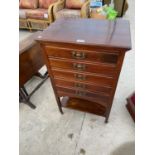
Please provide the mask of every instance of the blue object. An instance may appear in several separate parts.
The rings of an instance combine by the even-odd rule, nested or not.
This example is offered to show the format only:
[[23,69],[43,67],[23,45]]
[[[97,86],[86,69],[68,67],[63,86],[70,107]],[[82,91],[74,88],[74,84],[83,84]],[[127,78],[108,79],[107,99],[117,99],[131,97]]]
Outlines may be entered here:
[[102,7],[102,0],[91,0],[90,4],[90,8],[95,8]]

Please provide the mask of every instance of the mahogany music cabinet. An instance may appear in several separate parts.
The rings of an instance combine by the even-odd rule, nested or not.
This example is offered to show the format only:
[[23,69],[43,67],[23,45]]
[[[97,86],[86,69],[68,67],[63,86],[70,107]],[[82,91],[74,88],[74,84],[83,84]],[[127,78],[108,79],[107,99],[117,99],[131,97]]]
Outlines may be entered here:
[[[61,113],[63,113],[62,108],[63,107],[71,108],[92,113],[102,116],[106,117],[105,122],[108,122],[108,120],[113,101],[114,96],[117,84],[123,61],[125,52],[131,49],[131,43],[129,22],[127,20],[119,19],[114,21],[91,19],[61,19],[50,25],[36,40],[40,43],[43,50],[44,55],[49,74],[54,91],[58,106]],[[61,100],[60,97],[64,97]]]

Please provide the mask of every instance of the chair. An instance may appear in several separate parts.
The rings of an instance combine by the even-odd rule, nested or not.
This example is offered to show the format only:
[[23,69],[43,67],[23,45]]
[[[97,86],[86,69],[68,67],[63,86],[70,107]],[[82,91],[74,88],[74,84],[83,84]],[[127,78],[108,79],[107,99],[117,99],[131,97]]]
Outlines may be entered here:
[[53,22],[53,7],[58,0],[20,0],[19,7],[19,28],[25,28],[30,30],[33,29],[38,30],[42,30],[46,28],[49,24]]
[[88,18],[89,16],[89,4],[90,4],[89,0],[62,0],[58,2],[54,5],[53,10],[54,21],[55,20],[61,18]]

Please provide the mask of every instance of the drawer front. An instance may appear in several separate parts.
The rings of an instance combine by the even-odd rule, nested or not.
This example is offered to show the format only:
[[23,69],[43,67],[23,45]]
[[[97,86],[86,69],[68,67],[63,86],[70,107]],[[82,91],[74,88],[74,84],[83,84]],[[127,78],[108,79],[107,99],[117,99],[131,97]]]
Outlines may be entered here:
[[108,86],[112,87],[113,83],[114,83],[114,79],[112,78],[100,76],[93,75],[80,73],[76,72],[72,72],[66,71],[68,72],[64,71],[66,72],[62,71],[53,69],[53,72],[54,78],[63,79],[69,81],[69,80],[74,81],[78,81],[92,83],[96,85]]
[[92,64],[84,62],[74,61],[67,60],[53,59],[51,57],[50,62],[51,66],[55,68],[60,68],[72,70],[84,72],[96,73],[99,74],[108,75],[106,76],[114,77],[116,74],[116,67],[108,65],[101,64],[101,65]]
[[80,90],[86,90],[92,92],[96,92],[100,93],[111,94],[112,88],[110,87],[105,87],[93,85],[79,82],[72,81],[71,83],[71,81],[67,81],[58,79],[55,79],[56,86],[59,86],[72,88]]
[[64,48],[57,48],[50,46],[45,46],[46,51],[48,56],[51,57],[67,58],[75,60],[81,60],[97,62],[104,63],[116,64],[118,59],[119,54],[117,53],[105,51],[101,52],[90,51],[84,50],[81,51],[81,50],[68,49]]
[[106,103],[108,103],[110,98],[111,97],[107,96],[97,93],[99,94],[97,94],[90,92],[78,90],[65,88],[63,87],[56,87],[58,94],[60,97],[64,95],[66,95],[74,97],[78,97],[88,99],[86,98],[99,101]]

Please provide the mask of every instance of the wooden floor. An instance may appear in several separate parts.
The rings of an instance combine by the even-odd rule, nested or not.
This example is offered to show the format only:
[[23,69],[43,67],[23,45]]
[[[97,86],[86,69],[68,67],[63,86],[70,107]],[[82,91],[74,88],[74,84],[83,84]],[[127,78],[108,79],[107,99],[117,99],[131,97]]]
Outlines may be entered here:
[[[132,39],[133,49],[129,52],[126,55],[121,74],[112,109],[108,124],[104,124],[104,118],[96,115],[81,112],[69,109],[64,109],[64,115],[61,115],[58,110],[53,92],[49,79],[45,82],[39,90],[32,96],[31,101],[38,107],[34,110],[30,109],[27,105],[21,103],[19,112],[20,114],[20,125],[19,129],[20,137],[20,155],[134,155],[134,123],[125,107],[126,102],[126,98],[134,91],[134,0],[129,0],[129,10],[125,18],[130,20],[131,25]],[[26,84],[26,89],[30,92],[41,79],[34,78]],[[27,35],[30,35],[25,31],[20,31],[21,38],[23,38]]]

